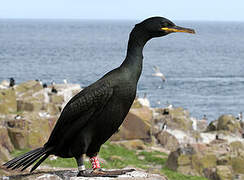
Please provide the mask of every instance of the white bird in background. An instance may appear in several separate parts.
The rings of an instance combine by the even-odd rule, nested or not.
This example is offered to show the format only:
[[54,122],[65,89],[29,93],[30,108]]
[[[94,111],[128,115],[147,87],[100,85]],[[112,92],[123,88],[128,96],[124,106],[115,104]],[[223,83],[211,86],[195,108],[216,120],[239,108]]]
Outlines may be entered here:
[[151,75],[155,76],[160,77],[164,83],[166,80],[166,78],[162,72],[161,74],[159,67],[157,66],[153,66],[153,71],[154,69],[155,73]]
[[147,95],[148,94],[144,93],[144,97],[143,98],[139,98],[137,99],[140,104],[147,107],[150,107],[150,103],[148,99],[147,100]]

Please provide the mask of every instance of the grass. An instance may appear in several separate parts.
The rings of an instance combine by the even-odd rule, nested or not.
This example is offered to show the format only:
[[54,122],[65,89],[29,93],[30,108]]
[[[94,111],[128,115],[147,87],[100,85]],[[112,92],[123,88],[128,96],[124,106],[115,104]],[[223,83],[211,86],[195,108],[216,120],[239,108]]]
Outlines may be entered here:
[[[165,175],[171,180],[207,180],[206,178],[194,176],[190,176],[184,175],[174,171],[168,169],[164,166],[166,162],[167,158],[167,154],[161,152],[155,151],[151,152],[143,151],[130,150],[118,145],[114,145],[110,143],[106,143],[102,147],[100,151],[99,155],[102,160],[101,167],[110,169],[111,168],[123,168],[129,166],[140,168],[146,170],[159,170],[155,172],[157,172]],[[50,160],[49,158],[44,161],[43,165],[44,164],[53,167],[66,167],[66,168],[70,167],[74,168],[77,167],[76,163],[74,158],[58,158],[54,160]],[[15,150],[12,154],[14,157],[22,154],[30,150],[25,148],[24,150]],[[85,161],[86,168],[91,168],[90,162]]]

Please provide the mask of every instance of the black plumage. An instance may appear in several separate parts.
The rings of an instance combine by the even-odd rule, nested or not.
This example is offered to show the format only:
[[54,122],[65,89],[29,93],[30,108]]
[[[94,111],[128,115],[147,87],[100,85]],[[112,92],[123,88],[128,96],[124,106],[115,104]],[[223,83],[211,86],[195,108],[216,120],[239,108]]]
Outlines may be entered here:
[[193,29],[181,28],[166,18],[160,17],[153,17],[143,21],[135,26],[130,34],[127,50],[127,54],[125,59],[119,67],[109,72],[96,82],[85,88],[71,99],[64,108],[46,144],[42,147],[29,152],[4,164],[9,168],[21,168],[25,169],[41,157],[42,157],[31,170],[32,171],[38,167],[50,154],[53,154],[64,158],[75,157],[79,167],[83,165],[82,153],[90,157],[96,156],[100,149],[101,145],[107,141],[119,128],[128,112],[136,96],[137,84],[142,70],[143,56],[142,51],[146,42],[152,38],[166,35],[172,32],[183,32],[194,33]]

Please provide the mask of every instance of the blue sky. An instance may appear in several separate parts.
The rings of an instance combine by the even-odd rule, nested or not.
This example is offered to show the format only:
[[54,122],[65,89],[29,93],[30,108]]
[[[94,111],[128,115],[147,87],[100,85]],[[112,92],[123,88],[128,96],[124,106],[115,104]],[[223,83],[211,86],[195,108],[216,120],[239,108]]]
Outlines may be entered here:
[[119,1],[113,0],[91,0],[87,1],[83,0],[2,0],[0,7],[0,18],[49,18],[82,19],[143,19],[147,17],[157,15],[164,16],[171,19],[178,20],[200,20],[223,21],[244,21],[244,0],[183,0],[130,0],[123,0]]

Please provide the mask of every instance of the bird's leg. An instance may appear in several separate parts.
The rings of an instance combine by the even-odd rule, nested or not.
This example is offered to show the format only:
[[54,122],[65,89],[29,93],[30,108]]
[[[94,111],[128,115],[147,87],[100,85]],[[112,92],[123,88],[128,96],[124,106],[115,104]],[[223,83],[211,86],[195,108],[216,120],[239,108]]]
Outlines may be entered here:
[[90,160],[92,167],[93,170],[100,169],[101,169],[100,163],[97,157],[98,156],[93,156],[95,157],[91,157]]
[[87,173],[86,172],[86,171],[84,163],[83,155],[81,155],[81,156],[76,158],[76,160],[78,168],[78,172],[79,172],[77,176],[81,176]]
[[106,171],[101,169],[99,161],[97,157],[98,156],[93,156],[95,157],[90,158],[90,161],[92,165],[94,175],[95,174],[103,175],[104,177],[109,176],[116,176],[124,174],[128,172],[130,172],[134,171],[134,169],[130,169],[118,170],[112,170]]

